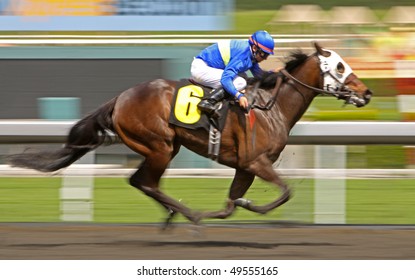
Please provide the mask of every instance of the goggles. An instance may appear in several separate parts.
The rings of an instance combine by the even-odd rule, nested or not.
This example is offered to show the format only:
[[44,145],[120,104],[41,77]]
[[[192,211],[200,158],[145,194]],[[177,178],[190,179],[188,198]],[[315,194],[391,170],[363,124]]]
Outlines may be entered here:
[[260,49],[258,49],[258,53],[261,58],[266,59],[269,55],[269,53],[267,53]]

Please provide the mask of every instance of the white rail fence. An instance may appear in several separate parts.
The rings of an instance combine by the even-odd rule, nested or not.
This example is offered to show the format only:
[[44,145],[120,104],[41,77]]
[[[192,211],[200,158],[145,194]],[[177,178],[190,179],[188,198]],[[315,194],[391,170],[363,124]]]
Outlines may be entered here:
[[[291,131],[288,144],[321,145],[369,145],[373,144],[394,145],[415,145],[415,122],[325,122],[318,121],[314,122],[298,122]],[[43,143],[63,143],[69,130],[76,121],[65,121],[21,120],[2,120],[0,123],[0,144],[20,144]]]
[[[346,187],[345,178],[349,176],[362,177],[383,175],[386,170],[346,170],[346,145],[415,145],[415,122],[300,122],[295,125],[290,134],[289,144],[302,145],[315,145],[315,168],[311,169],[279,170],[282,174],[294,177],[310,177],[315,179],[314,202],[314,223],[345,223],[345,193]],[[131,174],[132,170],[111,167],[97,168],[93,165],[95,157],[94,153],[90,153],[83,158],[81,163],[60,173],[63,178],[63,182],[61,190],[61,200],[62,220],[71,221],[93,221],[93,176],[117,176]],[[4,121],[0,122],[0,144],[13,144],[64,143],[67,134],[75,121]],[[232,176],[233,169],[192,169],[170,169],[166,171],[166,176],[193,176],[197,177],[218,176]],[[21,176],[22,170],[3,165],[0,169],[0,176]],[[415,171],[411,169],[388,170],[389,176],[395,177],[415,175]],[[38,176],[40,172],[30,171],[24,171],[31,176]]]

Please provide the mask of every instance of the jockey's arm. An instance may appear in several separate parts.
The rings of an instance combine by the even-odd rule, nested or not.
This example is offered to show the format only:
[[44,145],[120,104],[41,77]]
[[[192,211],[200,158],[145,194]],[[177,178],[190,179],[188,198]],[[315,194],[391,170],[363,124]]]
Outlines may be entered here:
[[233,78],[231,74],[226,75],[225,72],[227,71],[224,71],[224,75],[222,76],[221,83],[226,92],[227,92],[233,96],[236,100],[238,100],[240,106],[245,109],[249,106],[249,103],[247,99],[242,92],[238,91],[235,87],[233,83]]
[[239,100],[241,94],[236,88],[233,82],[234,78],[238,75],[237,74],[232,68],[225,68],[220,81],[222,85],[226,92],[233,96],[234,96],[235,99]]

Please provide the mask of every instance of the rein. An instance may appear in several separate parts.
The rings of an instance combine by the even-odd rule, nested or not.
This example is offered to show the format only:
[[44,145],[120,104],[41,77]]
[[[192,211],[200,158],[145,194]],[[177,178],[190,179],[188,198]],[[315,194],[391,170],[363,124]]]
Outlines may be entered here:
[[[282,75],[278,73],[277,75],[278,75],[276,83],[274,88],[271,93],[272,98],[269,100],[268,101],[265,106],[255,104],[255,99],[253,102],[251,106],[250,105],[250,109],[257,109],[265,111],[267,111],[271,109],[275,103],[279,92],[280,87],[282,83],[283,79]],[[255,87],[254,91],[256,91],[259,85],[259,81]]]
[[[276,83],[274,88],[271,93],[271,99],[267,102],[265,106],[255,104],[255,100],[249,109],[257,109],[261,110],[266,111],[270,110],[275,103],[284,77],[285,77],[304,87],[320,94],[328,94],[340,99],[346,100],[346,103],[349,103],[350,98],[352,98],[355,94],[350,91],[330,91],[314,87],[306,84],[294,77],[289,72],[283,69],[276,75],[278,75]],[[254,87],[254,92],[258,89],[259,83]]]
[[318,88],[313,87],[304,83],[293,76],[284,69],[282,69],[281,72],[284,76],[305,87],[316,92],[324,94],[329,94],[339,98],[340,99],[344,99],[348,97],[351,93],[350,91],[330,91]]

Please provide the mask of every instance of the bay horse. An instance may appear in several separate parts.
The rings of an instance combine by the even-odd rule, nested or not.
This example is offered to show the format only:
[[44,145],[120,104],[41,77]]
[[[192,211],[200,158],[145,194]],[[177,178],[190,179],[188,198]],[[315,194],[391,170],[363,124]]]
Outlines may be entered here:
[[[182,145],[202,156],[208,157],[208,132],[202,129],[192,130],[168,124],[172,100],[178,81],[157,79],[139,84],[125,91],[79,121],[71,128],[64,147],[54,151],[26,152],[9,156],[9,165],[34,169],[45,172],[52,172],[68,166],[90,151],[107,142],[105,138],[112,134],[118,136],[124,144],[145,158],[137,170],[129,179],[130,184],[161,204],[168,213],[164,225],[168,226],[175,215],[179,213],[195,224],[206,218],[228,218],[238,206],[254,212],[264,214],[280,206],[289,200],[291,193],[290,189],[274,169],[273,165],[286,145],[291,129],[305,112],[315,97],[321,93],[330,94],[360,108],[369,103],[372,93],[368,88],[353,72],[349,65],[334,51],[324,49],[314,41],[315,53],[308,55],[299,50],[292,52],[283,69],[279,72],[266,74],[262,79],[249,79],[246,94],[253,104],[249,113],[244,112],[239,106],[230,106],[221,140],[218,162],[235,169],[235,173],[224,209],[218,211],[204,212],[194,211],[178,201],[165,194],[160,188],[160,180],[166,169]],[[243,197],[250,187],[256,176],[282,189],[279,197],[265,205],[256,205]]]

